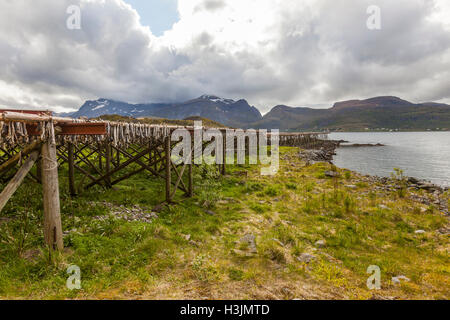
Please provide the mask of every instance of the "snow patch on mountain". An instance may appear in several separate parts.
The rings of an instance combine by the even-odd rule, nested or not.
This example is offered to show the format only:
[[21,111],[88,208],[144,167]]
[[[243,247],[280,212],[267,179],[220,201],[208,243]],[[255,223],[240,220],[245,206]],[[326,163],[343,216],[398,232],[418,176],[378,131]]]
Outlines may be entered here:
[[98,110],[103,108],[107,106],[104,104],[102,104],[92,109],[94,112],[94,110]]
[[227,99],[218,97],[213,95],[203,95],[199,98],[203,100],[208,100],[217,103],[231,104],[235,103],[235,101],[231,99]]

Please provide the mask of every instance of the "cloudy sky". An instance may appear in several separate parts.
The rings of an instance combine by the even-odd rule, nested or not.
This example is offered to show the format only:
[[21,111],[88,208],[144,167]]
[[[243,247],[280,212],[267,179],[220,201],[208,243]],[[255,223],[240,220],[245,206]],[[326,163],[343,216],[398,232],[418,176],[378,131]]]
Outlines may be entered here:
[[[78,109],[85,100],[102,97],[131,102],[164,102],[183,101],[207,93],[235,99],[244,98],[264,112],[278,104],[298,106],[329,107],[335,101],[384,95],[395,95],[414,102],[435,101],[450,103],[450,0],[177,0],[0,0],[0,106],[19,108],[49,109],[58,111]],[[377,5],[381,10],[381,30],[370,30],[367,26],[369,5]],[[81,29],[69,29],[67,7],[77,5],[81,10]]]

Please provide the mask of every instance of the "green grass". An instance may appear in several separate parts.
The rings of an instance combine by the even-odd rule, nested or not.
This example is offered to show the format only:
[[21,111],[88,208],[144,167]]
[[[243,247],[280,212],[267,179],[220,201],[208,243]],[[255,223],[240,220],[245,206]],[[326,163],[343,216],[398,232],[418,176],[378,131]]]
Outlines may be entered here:
[[[373,293],[365,287],[367,266],[378,265],[382,272],[382,290],[375,292],[381,296],[405,298],[448,298],[450,269],[448,263],[448,236],[439,235],[436,230],[448,225],[448,219],[435,209],[422,213],[423,206],[409,199],[409,189],[400,197],[396,192],[380,193],[355,173],[341,172],[341,178],[329,179],[323,173],[333,168],[324,163],[307,166],[296,155],[296,149],[281,148],[281,171],[274,177],[260,176],[258,166],[228,166],[226,177],[218,176],[214,167],[203,166],[195,169],[196,197],[188,199],[177,193],[177,204],[163,209],[158,218],[149,223],[116,219],[110,213],[118,208],[132,208],[135,204],[149,211],[163,200],[163,181],[144,173],[122,182],[109,191],[97,186],[73,199],[68,196],[66,167],[60,169],[61,206],[63,230],[72,232],[64,237],[65,251],[51,254],[43,245],[41,188],[38,184],[24,183],[0,215],[0,298],[98,299],[170,298],[217,299],[288,299],[297,298],[368,299]],[[70,264],[80,266],[82,289],[71,291],[66,288],[67,268]],[[250,252],[249,245],[240,241],[247,233],[256,236],[256,253]],[[406,275],[412,281],[395,287],[390,282],[391,276]],[[307,265],[296,258],[304,253],[313,254],[316,258]],[[314,244],[319,240],[325,240],[325,247],[319,248]],[[419,228],[427,232],[423,235],[414,234]],[[345,188],[350,184],[357,185],[356,189]],[[389,209],[380,209],[379,204],[385,204]],[[207,214],[210,209],[216,214]]]

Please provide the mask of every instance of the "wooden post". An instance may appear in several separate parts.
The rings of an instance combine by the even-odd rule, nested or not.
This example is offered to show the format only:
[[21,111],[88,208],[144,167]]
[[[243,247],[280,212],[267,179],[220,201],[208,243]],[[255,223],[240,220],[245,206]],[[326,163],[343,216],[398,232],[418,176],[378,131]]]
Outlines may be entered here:
[[189,197],[193,197],[193,166],[192,161],[189,165],[188,163],[188,195]]
[[68,156],[69,176],[69,187],[70,195],[74,198],[77,194],[75,185],[74,172],[74,146],[72,142],[68,142]]
[[166,199],[167,203],[171,203],[171,152],[171,139],[170,134],[166,137],[165,146],[165,157],[166,163],[165,167],[166,175]]
[[226,137],[224,134],[223,139],[223,158],[222,171],[222,175],[226,175]]
[[41,159],[38,158],[36,162],[36,170],[37,178],[39,183],[42,183],[42,164]]
[[[155,147],[153,151],[153,159],[157,159],[159,155],[157,152],[158,145],[155,145]],[[154,166],[153,170],[157,172],[159,170],[158,167],[158,163],[156,162],[154,162]],[[160,166],[162,166],[162,161],[161,164]],[[160,156],[159,159],[161,159],[162,160]]]
[[153,143],[149,142],[149,151],[148,158],[149,156],[148,163],[150,166],[152,163],[152,158],[153,160],[152,153],[152,144]]
[[44,236],[46,244],[53,250],[63,250],[63,245],[62,228],[60,210],[59,185],[58,178],[58,164],[56,154],[56,145],[50,139],[42,145],[42,177],[44,214]]
[[106,181],[109,188],[110,186],[111,188],[111,177],[109,174],[111,170],[111,142],[107,140],[105,148],[106,158],[105,168],[106,170],[106,174],[108,174]]
[[98,143],[98,156],[99,166],[99,170],[101,171],[103,170],[102,157],[102,147],[100,143]]
[[9,199],[10,199],[22,182],[25,177],[29,172],[33,166],[37,159],[39,155],[39,151],[33,151],[30,155],[12,179],[0,194],[0,212],[4,207]]

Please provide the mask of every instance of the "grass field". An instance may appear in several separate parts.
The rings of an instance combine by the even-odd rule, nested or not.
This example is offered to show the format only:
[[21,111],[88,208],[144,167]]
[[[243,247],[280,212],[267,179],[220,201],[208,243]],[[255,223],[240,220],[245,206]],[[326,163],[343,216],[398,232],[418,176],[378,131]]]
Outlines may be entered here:
[[[307,166],[298,158],[296,148],[281,148],[280,172],[275,176],[260,176],[259,166],[228,166],[228,175],[222,177],[211,167],[202,166],[195,171],[196,196],[190,200],[177,195],[178,204],[165,207],[148,221],[123,219],[124,214],[130,216],[132,212],[150,213],[163,199],[163,181],[143,173],[123,182],[110,191],[96,187],[72,200],[68,194],[66,167],[60,169],[61,204],[65,251],[56,254],[43,247],[41,190],[38,184],[24,183],[0,215],[0,297],[10,299],[321,299],[450,299],[449,238],[436,231],[448,225],[448,218],[432,207],[426,207],[409,199],[411,191],[402,194],[380,191],[356,173],[337,169],[341,174],[339,178],[327,178],[324,172],[333,168],[324,163]],[[366,285],[367,267],[377,265],[381,270],[381,290],[369,290]],[[81,290],[71,290],[66,287],[69,265],[78,265],[81,271]],[[395,285],[390,279],[403,275],[410,279]]]

